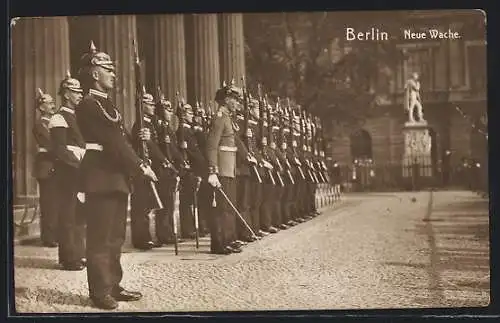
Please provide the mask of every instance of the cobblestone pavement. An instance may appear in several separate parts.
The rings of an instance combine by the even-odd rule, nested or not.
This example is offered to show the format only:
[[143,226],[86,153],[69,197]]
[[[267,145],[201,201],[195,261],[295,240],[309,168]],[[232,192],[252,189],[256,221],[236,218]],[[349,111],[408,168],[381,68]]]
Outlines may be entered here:
[[[138,302],[122,303],[117,311],[207,311],[333,309],[441,307],[486,306],[489,302],[489,251],[488,202],[471,192],[437,192],[350,194],[343,201],[314,219],[246,246],[242,253],[228,256],[216,256],[208,253],[208,239],[202,239],[200,249],[197,253],[192,242],[182,243],[179,256],[173,256],[173,247],[158,248],[148,252],[135,251],[127,244],[123,254],[124,276],[123,285],[130,289],[143,291],[145,297]],[[57,250],[33,246],[15,246],[15,298],[17,312],[96,312],[87,297],[86,272],[66,272],[57,269]]]

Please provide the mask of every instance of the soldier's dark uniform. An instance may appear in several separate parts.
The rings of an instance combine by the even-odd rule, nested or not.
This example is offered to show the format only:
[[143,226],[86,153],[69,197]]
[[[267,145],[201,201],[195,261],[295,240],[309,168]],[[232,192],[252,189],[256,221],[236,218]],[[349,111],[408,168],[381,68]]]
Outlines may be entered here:
[[[253,173],[256,170],[259,175],[254,174],[251,184],[251,199],[250,212],[252,220],[252,228],[258,237],[262,237],[267,236],[269,233],[262,230],[261,221],[261,207],[263,200],[263,191],[265,176],[265,169],[261,166],[263,158],[260,146],[258,143],[260,134],[259,125],[259,119],[256,114],[251,113],[248,121],[247,132],[248,151],[254,156],[257,162],[257,166],[253,167]],[[250,109],[259,109],[259,102],[256,100],[251,100],[250,105]],[[259,177],[262,182],[259,182]]]
[[206,174],[207,164],[206,160],[198,145],[195,133],[190,123],[186,118],[188,114],[195,115],[190,104],[184,104],[179,111],[181,121],[177,133],[178,144],[184,153],[184,158],[189,162],[190,168],[184,172],[181,179],[179,195],[180,203],[179,208],[181,227],[181,238],[192,239],[195,235],[195,227],[193,209],[194,195],[195,195],[198,178],[202,178]]
[[268,107],[267,104],[264,100],[261,104],[260,116],[261,126],[259,128],[258,137],[260,145],[259,144],[262,158],[263,181],[262,186],[262,203],[260,207],[260,229],[264,232],[274,233],[279,232],[277,228],[273,226],[274,206],[276,195],[275,189],[277,185],[280,185],[274,171],[273,163],[277,160],[273,150],[268,146],[268,142],[270,126],[267,116],[267,111]]
[[[241,90],[232,86],[225,86],[217,91],[215,99],[220,105],[219,109],[213,119],[207,140],[207,151],[209,170],[209,180],[211,175],[215,175],[218,177],[221,187],[234,206],[236,205],[236,184],[235,180],[236,172],[236,153],[238,149],[236,145],[236,132],[237,126],[233,120],[235,111],[231,111],[230,108],[225,106],[226,98],[231,97],[238,100],[242,100]],[[235,252],[241,252],[241,249],[231,245],[235,236],[235,215],[233,209],[220,192],[216,191],[215,198],[215,205],[212,209],[212,213],[210,218],[211,252],[218,254],[227,254]]]
[[[130,199],[131,205],[131,227],[132,243],[134,247],[143,250],[148,250],[154,247],[159,247],[163,244],[162,239],[162,232],[156,232],[157,241],[154,243],[150,232],[150,221],[149,212],[158,207],[149,179],[139,177],[135,177],[133,184],[133,192]],[[151,138],[146,144],[153,169],[161,181],[172,180],[163,174],[170,170],[167,170],[170,162],[163,154],[159,146],[159,139],[157,131],[157,125],[158,121],[152,109],[148,111],[147,106],[154,106],[154,101],[151,94],[145,93],[142,98],[143,105],[145,106],[143,117],[143,127],[149,129],[151,134]],[[132,127],[133,147],[138,153],[140,148],[143,143],[139,136],[140,123],[136,121]],[[157,222],[161,222],[161,213],[159,218]],[[161,230],[157,224],[156,228]]]
[[[242,216],[249,225],[252,226],[251,206],[252,200],[252,188],[255,174],[252,173],[251,168],[252,167],[248,157],[248,150],[245,144],[248,140],[247,133],[245,133],[245,128],[246,130],[244,111],[240,110],[236,112],[235,125],[236,138],[235,138],[238,149],[237,153],[236,168],[237,198],[237,206]],[[246,242],[252,242],[256,240],[251,234],[241,221],[237,221],[237,235],[239,240]]]
[[207,160],[208,158],[206,150],[207,126],[205,123],[205,110],[197,103],[195,110],[195,117],[193,121],[193,128],[196,140],[205,160],[202,171],[202,179],[199,185],[197,197],[199,222],[199,232],[200,236],[204,236],[208,231],[207,220],[211,206],[210,196],[213,196],[213,188],[207,183],[208,171],[208,164]]
[[[66,270],[80,270],[84,268],[82,260],[85,256],[84,235],[84,220],[80,203],[77,198],[80,174],[79,167],[85,153],[85,144],[77,122],[74,108],[63,106],[52,117],[49,123],[51,138],[55,159],[55,174],[57,181],[59,225],[58,231],[59,249],[59,262]],[[68,91],[74,92],[79,98],[72,104],[78,104],[83,91],[78,80],[72,79],[69,75],[61,83],[59,93],[63,95]]]
[[[122,245],[125,240],[128,196],[131,190],[130,175],[149,174],[146,167],[131,146],[120,114],[106,93],[96,89],[100,87],[112,88],[114,84],[114,67],[109,55],[97,51],[92,43],[90,52],[82,57],[81,79],[90,89],[76,110],[77,121],[86,144],[86,153],[82,161],[80,169],[82,173],[82,190],[85,194],[84,208],[87,219],[87,275],[90,296],[96,306],[105,309],[113,309],[117,307],[116,301],[138,300],[142,295],[140,293],[127,291],[120,285],[123,273],[120,262]],[[100,78],[96,81],[91,75],[96,75]]]
[[276,159],[273,165],[280,176],[282,185],[276,185],[276,199],[274,209],[275,214],[274,221],[274,226],[280,229],[288,229],[289,225],[287,224],[289,220],[287,216],[288,199],[287,192],[288,188],[293,184],[292,179],[288,173],[286,153],[283,148],[283,135],[282,131],[284,122],[282,121],[283,115],[283,111],[279,108],[271,115],[272,127],[272,136],[270,139],[270,148],[273,149]]
[[[33,171],[33,176],[38,180],[40,195],[39,201],[41,218],[40,219],[40,226],[41,240],[43,245],[49,247],[57,247],[58,211],[57,182],[54,174],[55,172],[52,147],[48,125],[50,120],[50,114],[47,112],[43,112],[41,118],[36,120],[34,127],[32,131],[38,146],[38,150],[35,156]],[[47,104],[53,105],[53,100],[50,95],[41,93],[38,98],[38,105]]]
[[287,175],[287,179],[290,181],[285,190],[285,198],[286,204],[283,210],[283,214],[287,225],[293,226],[299,224],[295,220],[295,213],[296,195],[295,193],[298,185],[297,183],[300,179],[300,175],[294,161],[295,156],[294,156],[292,144],[293,143],[292,126],[293,119],[290,109],[285,109],[283,118],[282,133],[281,151],[285,157],[285,162]]
[[173,118],[173,108],[170,102],[165,99],[161,96],[155,111],[158,117],[156,126],[157,130],[159,147],[164,155],[173,166],[160,174],[161,177],[158,183],[158,191],[165,209],[156,211],[155,222],[156,234],[158,239],[157,243],[165,244],[174,243],[173,219],[175,204],[175,191],[179,172],[184,164],[182,155],[177,146],[177,140],[175,132],[171,126],[170,121],[165,115],[167,110]]
[[290,137],[290,144],[289,159],[290,163],[294,166],[297,172],[296,180],[294,190],[294,195],[291,214],[293,220],[300,223],[304,222],[302,211],[303,191],[304,185],[307,180],[307,175],[304,171],[303,166],[300,160],[300,150],[303,148],[298,144],[301,142],[300,123],[300,117],[295,115],[292,113],[290,117],[291,118]]
[[303,161],[306,169],[309,174],[309,180],[306,184],[306,193],[304,197],[304,207],[303,205],[304,213],[304,218],[309,219],[316,216],[315,209],[315,193],[317,185],[319,181],[313,162],[312,141],[312,128],[310,120],[306,116],[306,114],[303,115],[304,129],[304,133],[303,137],[304,141]]
[[283,221],[281,213],[281,200],[283,197],[283,192],[285,185],[283,178],[283,167],[282,162],[283,156],[277,157],[280,153],[277,148],[275,139],[279,134],[279,128],[276,116],[273,114],[277,113],[271,109],[273,108],[269,105],[267,108],[267,127],[264,127],[264,131],[267,137],[264,136],[262,144],[264,155],[267,157],[273,168],[271,172],[274,178],[274,185],[269,187],[271,191],[269,201],[268,203],[269,207],[268,213],[271,220],[270,225],[267,229],[268,232],[273,233],[278,232],[278,228],[283,228]]

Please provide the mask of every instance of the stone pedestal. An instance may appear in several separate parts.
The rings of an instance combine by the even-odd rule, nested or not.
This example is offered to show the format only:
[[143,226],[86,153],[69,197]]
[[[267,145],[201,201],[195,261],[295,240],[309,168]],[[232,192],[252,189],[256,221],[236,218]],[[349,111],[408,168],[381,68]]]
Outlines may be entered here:
[[37,116],[35,106],[36,88],[40,88],[43,92],[51,95],[59,106],[61,102],[57,94],[59,84],[70,67],[69,38],[68,22],[66,17],[45,17],[41,18],[19,18],[12,27],[12,74],[11,78],[12,84],[11,90],[12,96],[11,106],[12,110],[13,138],[13,174],[14,196],[29,195],[37,194],[37,184],[36,179],[32,177],[32,169],[36,148],[36,142],[32,132],[35,120]]
[[[153,17],[154,49],[154,70],[155,86],[160,86],[166,98],[174,103],[176,92],[180,93],[181,97],[186,98],[187,94],[186,75],[186,64],[185,59],[186,55],[184,23],[184,15],[180,14],[175,14],[171,15],[159,15]],[[151,94],[156,95],[156,92]]]
[[[431,155],[431,149],[432,139],[429,132],[429,129],[426,122],[415,122],[413,123],[407,122],[403,130],[404,136],[404,150],[402,163],[403,165],[403,177],[407,178],[418,177],[429,177],[433,176],[432,160]],[[418,175],[414,173],[418,171]]]

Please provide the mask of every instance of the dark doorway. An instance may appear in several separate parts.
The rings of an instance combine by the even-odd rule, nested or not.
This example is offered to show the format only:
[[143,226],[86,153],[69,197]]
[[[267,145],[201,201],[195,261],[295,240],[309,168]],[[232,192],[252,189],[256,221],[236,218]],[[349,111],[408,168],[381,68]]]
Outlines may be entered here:
[[351,155],[354,160],[358,159],[362,160],[369,159],[373,159],[372,152],[372,139],[370,135],[366,130],[360,129],[352,134],[350,137],[351,151]]
[[353,176],[352,177],[355,190],[364,191],[372,189],[373,166],[372,145],[372,139],[370,135],[366,130],[360,129],[352,134],[350,138],[351,145],[352,167]]

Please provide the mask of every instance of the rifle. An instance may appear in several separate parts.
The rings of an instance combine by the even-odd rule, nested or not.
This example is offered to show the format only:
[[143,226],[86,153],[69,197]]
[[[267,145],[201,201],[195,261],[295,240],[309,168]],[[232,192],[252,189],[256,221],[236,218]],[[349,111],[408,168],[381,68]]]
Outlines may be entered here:
[[[280,119],[280,123],[282,126],[280,130],[282,146],[284,142],[286,145],[287,143],[287,138],[284,131],[287,126],[285,123],[285,119],[284,115],[287,114],[289,117],[289,108],[284,106],[283,113]],[[286,149],[283,150],[284,155],[287,168],[287,173],[291,182],[292,185],[296,184],[295,183],[294,179],[291,173],[291,166],[289,162]],[[287,97],[288,105],[289,107],[289,100]]]
[[290,116],[289,121],[290,127],[290,131],[292,142],[292,149],[294,156],[294,160],[296,164],[296,166],[300,173],[303,180],[305,180],[305,176],[301,167],[300,161],[298,160],[296,151],[296,147],[293,146],[293,142],[297,143],[296,142],[294,138],[295,126],[294,128],[295,112],[291,107],[290,105],[290,101],[288,98],[288,104],[290,111]]
[[[261,136],[261,141],[259,144],[260,147],[265,161],[267,162],[269,159],[269,157],[266,151],[265,147],[263,143],[263,139],[265,138],[265,130],[264,130],[267,117],[266,112],[266,108],[267,102],[263,99],[261,86],[262,85],[258,84],[259,106],[259,116],[260,114],[259,123],[259,132]],[[273,185],[276,185],[276,183],[272,173],[272,170],[266,167],[265,167],[268,173],[270,179]],[[269,124],[267,121],[267,125],[269,129]]]
[[176,93],[177,109],[177,116],[179,120],[179,125],[178,129],[179,133],[178,140],[180,143],[180,148],[182,155],[185,169],[190,169],[190,165],[188,161],[187,150],[187,142],[185,141],[184,130],[182,119],[182,112],[184,101],[180,98],[180,94],[178,90]]
[[[311,129],[311,135],[312,145],[313,155],[317,158],[312,163],[315,170],[318,174],[321,180],[321,183],[326,183],[326,180],[321,171],[321,167],[319,163],[318,162],[319,153],[318,152],[318,139],[316,125],[316,119],[313,119],[311,114],[309,117]],[[318,169],[315,168],[318,167]]]
[[307,162],[308,162],[305,155],[307,152],[307,130],[305,117],[305,111],[300,112],[302,111],[299,110],[299,115],[300,119],[299,120],[299,124],[301,136],[300,142],[302,147],[302,149],[304,156],[304,160],[306,161],[306,165],[303,165],[306,167],[309,178],[313,184],[315,182],[314,178],[311,172],[311,170]]
[[[168,130],[169,126],[163,112],[163,109],[161,101],[164,100],[164,96],[162,92],[160,87],[158,85],[157,90],[157,95],[158,101],[156,109],[159,113],[156,114],[161,122],[160,135],[161,141],[165,144],[167,143],[165,139],[168,134]],[[165,156],[167,157],[163,164],[164,167],[170,169],[172,172],[174,176],[178,176],[179,172],[174,165],[168,158],[169,157]]]
[[[243,92],[244,102],[244,126],[243,130],[244,138],[244,142],[249,151],[250,157],[254,159],[255,160],[254,154],[251,147],[249,138],[247,134],[248,134],[250,115],[250,110],[248,104],[249,100],[249,96],[248,92],[246,88],[246,85],[244,77],[242,77]],[[262,181],[262,180],[258,171],[256,167],[255,163],[251,162],[251,167],[258,180],[258,181],[261,185]]]
[[[133,42],[135,61],[136,94],[137,105],[136,112],[136,122],[139,124],[138,129],[144,129],[143,114],[143,95],[146,93],[145,88],[142,84],[142,64],[139,58],[137,47],[135,40]],[[151,161],[149,157],[149,153],[146,141],[141,140],[141,143],[138,148],[138,153],[142,160],[149,166],[151,166]],[[150,181],[150,185],[155,197],[155,199],[159,209],[164,209],[163,205],[158,193],[155,183],[152,181]]]
[[303,135],[306,145],[306,152],[304,157],[309,168],[308,171],[310,175],[311,179],[313,183],[319,183],[318,177],[317,177],[315,168],[310,159],[306,158],[309,154],[309,149],[311,149],[312,143],[312,135],[311,131],[312,131],[310,120],[310,119],[307,118],[307,114],[305,110],[303,110],[303,115],[304,133],[305,131],[304,137]]
[[[267,117],[269,125],[268,132],[269,141],[269,145],[272,146],[274,142],[273,129],[275,122],[276,121],[272,119],[271,113],[271,109],[267,109]],[[279,172],[283,169],[278,156],[276,156],[276,164],[278,165],[278,169],[275,170],[277,176],[279,180],[282,187],[285,187],[284,182]],[[277,99],[276,108],[276,112],[278,111],[279,103],[279,96]]]
[[324,137],[324,126],[322,120],[319,120],[319,126],[320,130],[319,134],[320,138],[320,155],[321,159],[320,164],[321,164],[321,168],[323,171],[324,176],[328,184],[329,182],[330,184],[330,178],[328,174],[328,169],[324,161],[325,157],[326,145]]

